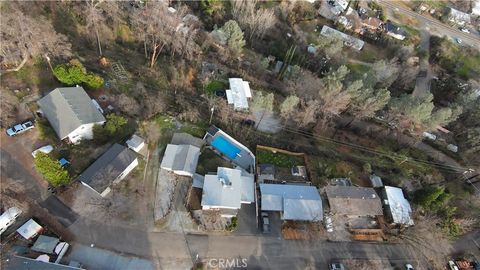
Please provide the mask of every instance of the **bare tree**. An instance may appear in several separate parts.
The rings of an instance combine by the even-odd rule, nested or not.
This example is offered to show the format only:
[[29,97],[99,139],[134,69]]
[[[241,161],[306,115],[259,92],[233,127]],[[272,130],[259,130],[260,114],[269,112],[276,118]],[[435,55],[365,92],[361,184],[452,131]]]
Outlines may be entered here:
[[310,124],[316,122],[317,116],[321,107],[320,101],[316,100],[310,100],[308,101],[303,103],[302,106],[302,110],[300,110],[297,116],[297,122],[299,127],[305,127]]
[[172,13],[168,11],[168,7],[165,1],[154,1],[147,4],[142,8],[135,12],[131,20],[134,26],[136,34],[143,40],[144,46],[145,57],[149,59],[149,64],[150,68],[153,68],[159,56],[165,47],[171,44],[176,27],[180,24],[181,21],[176,20],[177,16],[172,15]]
[[117,104],[120,110],[124,113],[130,116],[139,116],[141,113],[141,108],[139,103],[133,98],[124,94],[120,94],[117,98]]
[[295,113],[295,109],[296,109],[299,103],[300,99],[295,95],[290,95],[281,103],[280,108],[280,114],[285,120],[285,122],[289,120],[293,115]]
[[249,35],[249,40],[252,40],[253,37],[262,38],[268,29],[269,30],[275,23],[275,17],[273,9],[259,8],[258,7],[259,0],[232,0],[232,14],[235,19],[239,23],[241,27],[245,29]]
[[18,100],[16,96],[11,93],[11,91],[3,88],[1,88],[0,91],[1,91],[0,100],[0,126],[4,128],[5,128],[10,125],[15,121],[16,107],[18,103]]
[[1,35],[0,50],[0,61],[2,72],[17,71],[21,69],[29,59],[47,53],[51,56],[67,57],[71,56],[71,45],[65,36],[56,32],[50,22],[40,15],[34,19],[24,14],[20,9],[15,2],[11,2],[2,6],[2,26],[0,30]]

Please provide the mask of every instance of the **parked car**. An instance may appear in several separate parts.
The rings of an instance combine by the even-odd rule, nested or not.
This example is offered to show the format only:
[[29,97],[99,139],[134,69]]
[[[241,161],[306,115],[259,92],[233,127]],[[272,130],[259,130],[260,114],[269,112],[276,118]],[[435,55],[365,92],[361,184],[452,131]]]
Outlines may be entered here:
[[463,28],[459,29],[463,32],[468,33],[470,33],[469,29],[465,28]]
[[452,260],[448,262],[448,266],[449,266],[451,270],[459,270],[458,266],[457,266]]
[[54,149],[52,145],[46,145],[44,146],[43,146],[37,149],[32,152],[32,156],[35,158],[38,153],[41,152],[47,154],[51,153],[53,150]]
[[405,267],[406,270],[414,270],[413,266],[410,264],[406,264]]
[[250,119],[244,119],[240,122],[242,125],[249,126],[255,126],[256,122]]
[[333,270],[345,270],[345,268],[342,263],[336,262],[334,262],[330,264],[330,268],[328,269]]
[[268,213],[264,212],[261,213],[262,221],[263,233],[269,233],[270,231],[270,225],[268,215]]
[[459,44],[462,44],[463,40],[459,38],[456,38],[456,42]]
[[26,131],[34,128],[33,122],[29,121],[28,121],[21,124],[14,125],[14,126],[8,129],[7,130],[6,132],[8,136],[14,136],[22,133]]
[[0,235],[12,224],[14,223],[16,219],[22,212],[19,208],[15,207],[12,207],[8,209],[0,216]]

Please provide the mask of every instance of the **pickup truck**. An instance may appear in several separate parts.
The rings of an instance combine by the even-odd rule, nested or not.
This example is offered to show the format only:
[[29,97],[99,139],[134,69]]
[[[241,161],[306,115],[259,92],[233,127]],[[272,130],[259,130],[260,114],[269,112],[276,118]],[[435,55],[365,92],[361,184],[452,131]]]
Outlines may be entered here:
[[14,136],[22,133],[26,131],[34,128],[34,125],[32,121],[28,121],[21,124],[18,124],[8,129],[7,130],[6,132],[8,136]]

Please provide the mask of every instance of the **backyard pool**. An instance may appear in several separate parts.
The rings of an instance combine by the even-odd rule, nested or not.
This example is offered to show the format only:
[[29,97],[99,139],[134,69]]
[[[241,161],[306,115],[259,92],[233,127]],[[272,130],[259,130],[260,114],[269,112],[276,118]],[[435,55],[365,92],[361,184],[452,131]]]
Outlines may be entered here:
[[226,156],[231,159],[234,160],[241,151],[240,149],[223,137],[217,135],[213,140],[211,143],[212,146]]

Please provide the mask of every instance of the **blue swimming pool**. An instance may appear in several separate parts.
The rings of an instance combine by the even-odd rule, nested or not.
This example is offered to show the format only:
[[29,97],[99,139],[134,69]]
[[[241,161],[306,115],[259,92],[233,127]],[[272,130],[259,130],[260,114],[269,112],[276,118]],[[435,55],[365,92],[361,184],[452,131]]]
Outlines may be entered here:
[[213,139],[213,140],[211,144],[213,147],[232,160],[236,158],[237,156],[241,151],[241,150],[226,139],[222,136],[218,136]]

